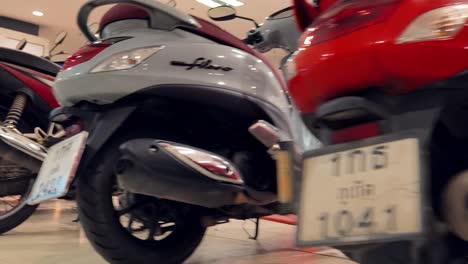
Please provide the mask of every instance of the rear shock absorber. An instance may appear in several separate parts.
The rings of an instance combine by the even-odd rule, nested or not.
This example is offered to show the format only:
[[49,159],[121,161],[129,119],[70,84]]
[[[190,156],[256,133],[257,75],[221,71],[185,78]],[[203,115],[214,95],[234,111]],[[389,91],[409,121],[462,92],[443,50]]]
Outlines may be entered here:
[[20,94],[17,94],[8,113],[4,122],[5,126],[11,129],[16,129],[16,127],[19,121],[20,120],[26,106],[28,98],[26,94],[22,93],[18,93]]

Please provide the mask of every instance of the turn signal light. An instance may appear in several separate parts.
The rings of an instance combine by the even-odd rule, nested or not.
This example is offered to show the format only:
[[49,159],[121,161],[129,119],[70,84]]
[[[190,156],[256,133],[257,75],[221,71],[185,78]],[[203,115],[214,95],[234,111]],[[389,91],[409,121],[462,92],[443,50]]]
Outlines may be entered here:
[[353,1],[341,0],[317,18],[310,28],[309,28],[303,41],[305,45],[316,45],[342,36],[356,31],[385,21],[393,12],[396,8],[400,0],[355,0]]

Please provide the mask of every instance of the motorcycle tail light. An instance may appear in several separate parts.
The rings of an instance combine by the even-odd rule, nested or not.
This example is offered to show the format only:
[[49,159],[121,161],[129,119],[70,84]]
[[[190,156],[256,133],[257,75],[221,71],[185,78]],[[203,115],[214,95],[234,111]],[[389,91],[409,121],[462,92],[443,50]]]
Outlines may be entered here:
[[104,60],[91,70],[92,73],[105,72],[121,70],[126,70],[137,66],[156,53],[165,48],[164,46],[155,46],[153,47],[149,47],[130,50],[119,53],[112,56]]
[[436,40],[444,40],[454,38],[462,29],[468,20],[468,4],[457,4],[443,7],[426,12],[415,19],[403,32],[396,42],[399,44],[413,42]]
[[351,142],[373,137],[380,135],[380,131],[378,123],[369,123],[365,124],[352,127],[339,130],[336,130],[331,133],[331,143],[334,144],[344,143]]
[[307,31],[306,36],[303,41],[305,45],[314,45],[334,39],[387,20],[396,8],[400,0],[357,0],[353,1],[341,0],[317,18],[316,20]]
[[98,43],[93,43],[85,46],[69,57],[65,62],[62,68],[62,71],[66,70],[75,66],[81,64],[90,60],[98,54],[113,44],[109,42],[100,42]]
[[130,39],[132,37],[115,37],[113,38],[109,38],[105,40],[89,44],[83,47],[71,56],[67,58],[61,70],[63,71],[90,60],[103,51],[114,44],[122,41]]

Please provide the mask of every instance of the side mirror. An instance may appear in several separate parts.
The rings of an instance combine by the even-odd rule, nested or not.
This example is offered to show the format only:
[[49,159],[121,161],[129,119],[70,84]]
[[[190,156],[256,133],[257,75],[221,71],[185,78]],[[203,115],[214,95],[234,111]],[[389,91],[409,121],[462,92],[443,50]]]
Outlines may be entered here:
[[247,17],[239,16],[238,17],[236,9],[231,6],[228,6],[224,5],[226,6],[221,6],[212,8],[208,10],[208,15],[212,20],[217,21],[225,21],[232,20],[236,18],[237,18],[250,21],[254,23],[257,28],[259,27],[259,24],[253,19]]
[[16,50],[23,50],[27,44],[27,40],[26,39],[22,39],[16,46]]
[[226,21],[234,19],[237,17],[236,12],[236,11],[233,7],[229,6],[218,6],[220,7],[215,7],[208,10],[208,15],[212,20],[217,21]]
[[59,45],[63,43],[68,34],[66,34],[68,33],[63,31],[58,34],[57,34],[56,38],[54,42],[55,45]]
[[288,7],[274,13],[267,18],[269,20],[275,20],[287,18],[292,17],[295,15],[293,7]]

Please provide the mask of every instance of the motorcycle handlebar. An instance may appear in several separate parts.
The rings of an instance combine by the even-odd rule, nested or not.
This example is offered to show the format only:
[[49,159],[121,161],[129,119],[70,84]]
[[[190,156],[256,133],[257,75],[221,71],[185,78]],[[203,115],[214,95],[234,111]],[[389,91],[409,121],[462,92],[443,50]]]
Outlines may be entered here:
[[160,2],[149,0],[90,0],[82,6],[78,14],[78,26],[88,40],[92,42],[98,40],[89,29],[87,24],[89,16],[93,9],[101,6],[113,4],[120,4],[124,3],[128,4],[132,4],[140,7],[147,11],[150,16],[150,27],[156,29],[171,30],[177,27],[197,28],[201,27],[194,18],[187,14],[181,12]]
[[258,27],[257,29],[254,29],[248,32],[248,36],[244,40],[245,43],[252,46],[260,43],[264,41],[264,38],[262,32],[261,32]]
[[254,42],[250,36],[248,37],[244,39],[243,38],[243,42],[247,44],[248,45],[254,45]]

